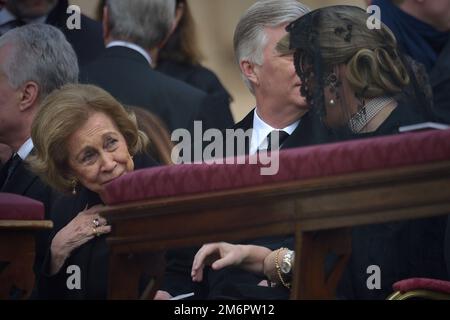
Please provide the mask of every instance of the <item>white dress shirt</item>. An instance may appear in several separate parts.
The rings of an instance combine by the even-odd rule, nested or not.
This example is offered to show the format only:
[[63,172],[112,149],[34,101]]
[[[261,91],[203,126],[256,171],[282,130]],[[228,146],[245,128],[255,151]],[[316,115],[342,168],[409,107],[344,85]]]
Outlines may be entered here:
[[250,145],[250,149],[249,154],[251,155],[255,154],[259,150],[263,150],[267,149],[268,145],[267,140],[267,136],[274,130],[281,130],[287,132],[290,136],[295,130],[301,121],[299,120],[282,129],[278,129],[274,128],[262,120],[258,115],[257,110],[257,106],[254,111],[253,128]]
[[18,156],[19,155],[22,160],[25,160],[31,152],[34,146],[34,145],[32,141],[30,137],[29,139],[27,139],[25,143],[21,146],[17,152]]

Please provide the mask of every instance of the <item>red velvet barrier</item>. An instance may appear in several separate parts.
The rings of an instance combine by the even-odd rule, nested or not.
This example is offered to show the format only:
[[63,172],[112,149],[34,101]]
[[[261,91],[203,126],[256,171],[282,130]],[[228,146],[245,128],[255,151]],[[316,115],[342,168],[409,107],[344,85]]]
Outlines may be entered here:
[[44,211],[45,211],[43,203],[39,202],[30,198],[15,194],[5,193],[0,193],[0,220],[44,220]]
[[393,286],[394,291],[399,291],[403,293],[415,290],[427,290],[437,292],[446,293],[450,294],[450,282],[448,281],[432,279],[424,278],[412,278],[403,280],[396,282]]
[[307,179],[400,167],[443,161],[450,159],[450,130],[434,130],[365,139],[285,150],[279,153],[279,172],[275,175],[261,175],[261,164],[249,164],[248,158],[245,164],[187,164],[152,168],[136,171],[123,176],[107,185],[103,199],[106,204],[111,205],[148,199],[208,192],[255,186],[268,183],[292,181],[302,179]]

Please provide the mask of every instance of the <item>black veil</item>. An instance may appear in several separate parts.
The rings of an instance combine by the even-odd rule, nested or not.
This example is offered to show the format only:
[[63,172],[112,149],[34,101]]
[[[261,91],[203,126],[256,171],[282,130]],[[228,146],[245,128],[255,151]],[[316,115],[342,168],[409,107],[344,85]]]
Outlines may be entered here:
[[[394,35],[385,25],[380,22],[380,29],[370,29],[367,22],[371,17],[365,10],[354,6],[338,5],[315,10],[305,15],[288,25],[289,39],[289,49],[294,51],[294,62],[296,71],[302,82],[301,93],[306,99],[314,112],[322,119],[330,118],[335,113],[336,123],[325,123],[330,129],[343,138],[356,134],[354,124],[360,121],[364,122],[368,117],[365,106],[367,101],[378,99],[394,99],[412,115],[399,125],[404,125],[431,120],[432,99],[431,88],[424,68],[399,51]],[[343,85],[343,80],[349,78],[348,73],[349,65],[355,70],[361,70],[353,80],[352,85]],[[357,110],[348,106],[357,106]],[[347,69],[338,68],[345,65]]]

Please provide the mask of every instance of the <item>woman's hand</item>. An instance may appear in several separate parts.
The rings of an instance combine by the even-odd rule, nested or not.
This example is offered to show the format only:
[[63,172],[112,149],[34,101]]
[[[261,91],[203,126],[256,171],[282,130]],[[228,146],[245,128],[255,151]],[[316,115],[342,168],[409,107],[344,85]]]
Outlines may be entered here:
[[111,226],[107,225],[107,222],[104,218],[100,217],[97,211],[103,205],[97,205],[81,212],[63,228],[56,234],[51,243],[51,268],[50,272],[52,275],[58,272],[66,260],[74,250],[87,242],[96,236],[109,233],[111,230]]
[[245,247],[241,245],[236,245],[224,242],[204,244],[195,256],[192,267],[191,275],[194,282],[201,282],[203,279],[203,270],[206,265],[211,265],[212,269],[219,270],[227,266],[240,265],[244,259],[247,253]]

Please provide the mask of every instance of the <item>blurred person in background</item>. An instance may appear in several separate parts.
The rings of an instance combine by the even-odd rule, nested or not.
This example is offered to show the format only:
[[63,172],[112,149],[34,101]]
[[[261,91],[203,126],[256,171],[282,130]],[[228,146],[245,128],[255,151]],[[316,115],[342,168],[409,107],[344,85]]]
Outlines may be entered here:
[[381,19],[392,31],[396,37],[400,47],[403,52],[424,65],[427,71],[433,91],[434,100],[433,114],[437,122],[450,123],[450,7],[450,0],[426,0],[422,1],[412,0],[367,0],[368,4],[380,6],[381,14]]
[[88,63],[98,56],[104,49],[104,45],[102,35],[102,28],[100,23],[81,14],[80,19],[80,29],[69,29],[67,22],[73,13],[66,13],[69,6],[68,0],[4,0],[4,6],[0,12],[0,35],[16,27],[27,24],[38,23],[45,23],[56,27],[62,31],[70,44],[72,45],[77,55],[79,65],[82,66]]

